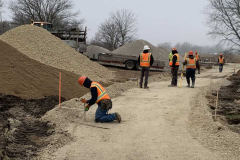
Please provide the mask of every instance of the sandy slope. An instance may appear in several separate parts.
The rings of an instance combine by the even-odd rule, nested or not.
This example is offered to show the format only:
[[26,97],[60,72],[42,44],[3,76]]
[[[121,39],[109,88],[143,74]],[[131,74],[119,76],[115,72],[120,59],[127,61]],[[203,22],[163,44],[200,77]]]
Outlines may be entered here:
[[[192,98],[196,97],[202,87],[207,86],[212,82],[222,81],[220,77],[232,74],[232,65],[224,67],[224,73],[218,73],[216,68],[207,72],[197,76],[196,85],[195,89],[186,88],[186,82],[184,79],[182,88],[168,88],[167,85],[171,82],[155,82],[150,84],[150,90],[145,90],[137,88],[128,91],[118,98],[113,99],[114,105],[113,111],[117,111],[122,115],[123,121],[121,124],[114,123],[104,124],[95,124],[93,121],[95,107],[90,110],[87,115],[87,124],[110,129],[102,129],[74,123],[69,124],[68,132],[75,136],[75,141],[59,149],[50,155],[43,155],[43,159],[73,160],[86,159],[102,159],[106,160],[119,159],[129,159],[144,160],[148,159],[181,160],[189,160],[202,159],[206,160],[234,159],[239,159],[235,157],[229,157],[227,153],[222,152],[218,152],[217,147],[222,148],[230,146],[232,144],[224,144],[224,146],[216,146],[214,151],[209,149],[194,137],[191,133],[190,122],[189,118],[192,108],[191,104]],[[218,78],[211,80],[211,74]],[[239,137],[231,137],[234,139],[238,139]],[[204,119],[199,120],[204,122]]]

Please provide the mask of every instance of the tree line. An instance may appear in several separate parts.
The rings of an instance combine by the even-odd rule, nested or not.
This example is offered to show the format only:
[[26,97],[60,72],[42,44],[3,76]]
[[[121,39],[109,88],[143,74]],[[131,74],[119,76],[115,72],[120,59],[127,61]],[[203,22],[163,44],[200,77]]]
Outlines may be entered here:
[[173,46],[171,42],[163,42],[165,43],[161,43],[156,46],[161,47],[163,48],[170,52],[171,52],[172,48],[172,47],[176,47],[179,53],[182,54],[187,53],[191,50],[195,51],[199,51],[197,52],[203,54],[216,53],[225,52],[226,49],[224,48],[220,45],[219,44],[211,46],[203,46],[195,45],[191,43],[188,42],[178,43],[174,45]]

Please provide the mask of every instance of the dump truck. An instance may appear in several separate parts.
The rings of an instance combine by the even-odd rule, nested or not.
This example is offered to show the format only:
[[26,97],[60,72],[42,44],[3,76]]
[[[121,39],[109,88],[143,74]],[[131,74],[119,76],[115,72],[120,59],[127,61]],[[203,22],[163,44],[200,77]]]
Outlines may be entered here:
[[78,28],[73,28],[69,30],[52,30],[53,26],[51,23],[45,22],[38,22],[31,20],[31,25],[33,25],[41,27],[47,30],[53,35],[59,38],[66,44],[73,48],[77,51],[81,53],[86,52],[87,46],[86,42],[87,34],[87,27],[85,27],[85,30],[81,30]]
[[[140,70],[141,70],[141,68],[138,62],[138,57],[129,55],[124,55],[108,53],[99,53],[98,56],[97,62],[100,64],[104,65],[119,66],[124,67],[129,70],[135,70],[133,69]],[[160,69],[164,69],[165,63],[165,61],[155,60],[152,66],[150,67],[153,69],[159,70]]]

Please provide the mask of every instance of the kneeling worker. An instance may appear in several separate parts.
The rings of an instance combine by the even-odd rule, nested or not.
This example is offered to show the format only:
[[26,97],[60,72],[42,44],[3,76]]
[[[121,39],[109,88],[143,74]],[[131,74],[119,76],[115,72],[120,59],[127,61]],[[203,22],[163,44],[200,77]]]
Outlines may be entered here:
[[193,51],[189,51],[189,58],[186,58],[184,62],[183,61],[183,65],[186,65],[186,77],[188,85],[186,86],[190,88],[190,77],[192,81],[192,85],[191,88],[194,88],[195,82],[195,72],[197,67],[199,71],[199,62],[193,55]]
[[98,107],[96,111],[95,118],[95,122],[111,122],[115,120],[117,120],[120,124],[121,120],[121,116],[117,112],[113,114],[107,114],[108,112],[112,107],[112,102],[106,91],[102,86],[102,85],[96,82],[92,82],[89,78],[83,76],[81,77],[80,77],[78,81],[80,85],[90,89],[92,97],[90,100],[82,99],[80,100],[88,105],[85,107],[85,111],[88,111],[90,107],[91,106],[95,104],[95,103],[98,104]]

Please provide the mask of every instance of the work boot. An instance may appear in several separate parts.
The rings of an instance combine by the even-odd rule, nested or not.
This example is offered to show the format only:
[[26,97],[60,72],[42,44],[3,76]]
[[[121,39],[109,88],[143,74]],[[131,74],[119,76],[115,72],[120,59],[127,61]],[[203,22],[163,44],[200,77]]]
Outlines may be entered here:
[[195,83],[192,83],[191,89],[192,88],[194,88]]
[[144,89],[149,89],[149,87],[148,86],[144,86]]
[[168,85],[168,87],[176,87],[178,86],[174,85],[170,84],[172,85]]
[[190,84],[188,83],[187,87],[190,88]]
[[115,113],[116,119],[118,122],[119,123],[121,123],[121,117],[119,113],[117,112]]
[[140,83],[139,82],[139,87],[142,88],[142,84]]
[[200,74],[200,70],[198,70],[198,74]]

